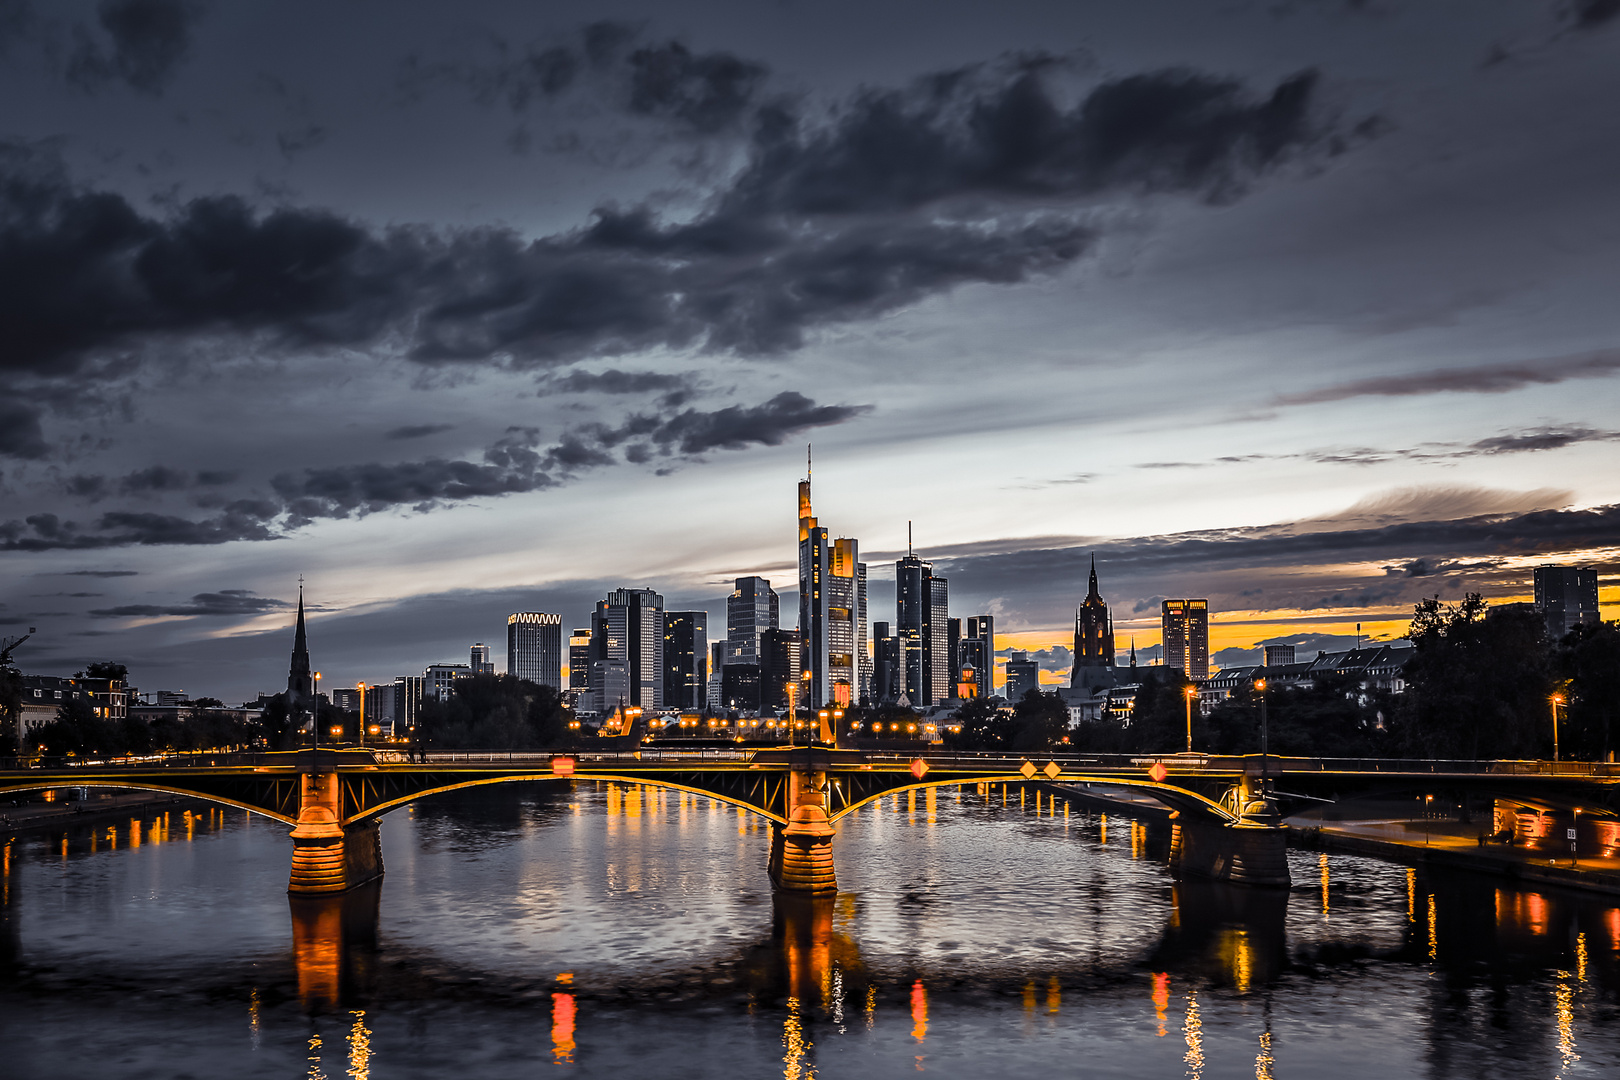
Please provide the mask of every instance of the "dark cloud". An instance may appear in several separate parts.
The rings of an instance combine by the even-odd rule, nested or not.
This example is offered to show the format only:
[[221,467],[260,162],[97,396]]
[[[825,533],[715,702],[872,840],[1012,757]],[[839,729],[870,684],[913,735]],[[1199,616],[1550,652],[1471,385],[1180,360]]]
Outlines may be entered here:
[[1040,650],[997,649],[996,656],[1007,659],[1013,651],[1024,652],[1028,659],[1036,661],[1040,669],[1056,672],[1067,672],[1073,667],[1073,653],[1069,648],[1061,645],[1056,645]]
[[93,91],[120,81],[135,91],[154,96],[161,94],[190,52],[193,28],[204,12],[201,4],[176,0],[103,0],[96,12],[101,31],[99,35],[83,24],[73,26],[74,45],[65,70],[69,81],[85,90]]
[[145,469],[130,473],[120,480],[120,489],[126,493],[143,492],[157,492],[183,490],[191,486],[191,478],[188,473],[159,465],[155,465]]
[[407,440],[425,437],[451,430],[456,425],[448,424],[422,424],[420,425],[408,425],[395,428],[386,432],[384,437],[389,440]]
[[139,572],[130,570],[80,570],[78,571],[63,572],[63,576],[79,576],[99,578],[110,578],[138,576]]
[[1620,369],[1620,351],[1607,350],[1596,352],[1524,362],[1444,369],[1432,372],[1365,379],[1298,393],[1281,395],[1273,399],[1275,405],[1294,405],[1330,402],[1365,396],[1409,396],[1448,392],[1463,393],[1505,393],[1531,385],[1554,384],[1573,379],[1609,376]]
[[768,73],[764,65],[724,52],[697,53],[676,39],[639,45],[642,29],[623,22],[604,21],[591,24],[570,37],[518,46],[498,38],[489,42],[494,56],[449,62],[431,62],[414,55],[403,66],[400,85],[411,96],[439,83],[460,86],[485,105],[503,101],[516,114],[571,92],[587,89],[629,113],[664,120],[683,130],[705,135],[734,129],[754,110]]
[[280,505],[262,501],[239,500],[214,517],[200,521],[169,515],[120,511],[100,515],[92,530],[85,530],[75,521],[64,521],[54,514],[41,514],[0,523],[0,551],[88,550],[126,546],[177,545],[214,545],[239,540],[272,540],[282,535],[266,523],[282,511]]
[[0,455],[25,459],[37,459],[45,456],[49,449],[43,437],[40,414],[36,409],[16,400],[0,400]]
[[1620,441],[1620,432],[1598,430],[1581,427],[1566,428],[1542,428],[1482,439],[1470,445],[1468,451],[1477,454],[1493,454],[1531,452],[1558,449],[1579,443],[1597,441],[1603,442]]
[[598,373],[575,370],[549,384],[553,390],[571,393],[591,393],[624,394],[685,389],[690,385],[687,376],[650,372],[628,372],[615,369],[609,369]]
[[1613,21],[1620,12],[1620,0],[1574,0],[1568,6],[1567,11],[1571,24],[1578,29],[1587,30],[1595,29]]
[[263,345],[297,348],[400,346],[417,361],[549,364],[662,346],[765,356],[795,349],[816,328],[869,319],[970,283],[1009,284],[1060,270],[1090,252],[1097,236],[1082,210],[1099,195],[1168,192],[1221,201],[1297,153],[1329,143],[1326,124],[1313,113],[1314,75],[1299,75],[1256,97],[1234,80],[1169,70],[1105,82],[1065,109],[1032,60],[1003,69],[950,73],[901,91],[864,93],[829,122],[815,123],[778,110],[761,115],[736,178],[695,219],[665,223],[646,207],[602,208],[584,228],[531,241],[499,227],[451,232],[404,228],[380,232],[320,210],[283,208],[261,213],[233,196],[193,199],[165,218],[147,217],[118,195],[83,190],[16,148],[0,158],[0,335],[8,344],[0,363],[11,372],[50,377],[89,371],[89,360],[164,339],[250,334]]
[[93,609],[90,614],[103,617],[200,616],[245,616],[286,609],[292,606],[287,601],[256,596],[249,590],[223,590],[215,593],[201,593],[194,595],[189,602],[171,605],[125,605],[103,609]]

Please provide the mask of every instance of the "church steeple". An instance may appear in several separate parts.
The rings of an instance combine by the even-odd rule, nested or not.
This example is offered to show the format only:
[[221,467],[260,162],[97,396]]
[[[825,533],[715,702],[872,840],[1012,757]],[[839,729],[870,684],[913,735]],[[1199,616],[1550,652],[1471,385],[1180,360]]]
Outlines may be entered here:
[[295,637],[291,658],[287,688],[289,703],[313,700],[313,685],[307,641],[303,592],[301,584],[297,611]]
[[1071,686],[1078,687],[1082,684],[1082,672],[1092,672],[1083,678],[1095,679],[1097,669],[1113,669],[1116,665],[1115,642],[1111,613],[1106,602],[1101,596],[1094,553],[1090,561],[1087,595],[1076,611],[1073,654],[1074,664],[1071,675]]
[[1089,588],[1088,590],[1087,601],[1095,600],[1101,603],[1102,599],[1099,590],[1095,561],[1095,556],[1093,552],[1090,562]]

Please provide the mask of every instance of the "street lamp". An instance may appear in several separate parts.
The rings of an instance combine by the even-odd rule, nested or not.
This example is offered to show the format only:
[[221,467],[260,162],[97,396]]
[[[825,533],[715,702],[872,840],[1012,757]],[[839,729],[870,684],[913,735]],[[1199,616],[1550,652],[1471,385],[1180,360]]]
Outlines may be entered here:
[[359,698],[359,742],[361,746],[365,746],[365,737],[367,730],[365,715],[365,702],[367,685],[363,681],[357,683]]
[[1554,750],[1554,761],[1559,762],[1558,721],[1558,707],[1564,700],[1562,695],[1556,693],[1550,696]]
[[319,725],[319,682],[321,678],[321,672],[314,672],[312,675],[313,689],[311,705],[311,729],[314,743],[318,748],[320,730]]
[[1260,704],[1261,726],[1260,738],[1262,761],[1262,778],[1264,782],[1267,778],[1268,729],[1267,720],[1267,701],[1266,694],[1267,684],[1264,678],[1256,680],[1254,686],[1260,697]]
[[1196,687],[1188,686],[1184,692],[1186,700],[1187,734],[1186,750],[1190,754],[1193,750],[1192,737],[1192,704],[1197,695]]

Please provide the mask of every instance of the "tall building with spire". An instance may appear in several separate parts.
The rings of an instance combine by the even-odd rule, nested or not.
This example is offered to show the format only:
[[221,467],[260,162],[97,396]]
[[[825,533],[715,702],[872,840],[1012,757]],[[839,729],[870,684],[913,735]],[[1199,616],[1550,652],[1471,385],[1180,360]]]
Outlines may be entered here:
[[1115,640],[1110,610],[1100,594],[1094,554],[1091,560],[1088,594],[1076,611],[1073,641],[1073,669],[1070,687],[1083,685],[1082,672],[1088,669],[1116,667]]
[[865,663],[864,602],[865,565],[859,561],[858,541],[851,538],[831,538],[827,528],[820,526],[812,510],[810,474],[807,461],[807,476],[799,485],[799,630],[802,697],[799,704],[815,709],[824,705],[847,706],[859,700]]
[[301,702],[306,709],[314,697],[314,687],[307,642],[303,592],[301,585],[297,611],[295,636],[287,685],[287,695],[290,706]]

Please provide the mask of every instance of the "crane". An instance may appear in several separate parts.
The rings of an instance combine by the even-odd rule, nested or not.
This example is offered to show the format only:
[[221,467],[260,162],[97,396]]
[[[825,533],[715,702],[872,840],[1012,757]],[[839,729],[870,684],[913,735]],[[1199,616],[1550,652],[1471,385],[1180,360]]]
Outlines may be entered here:
[[25,642],[35,634],[36,628],[30,627],[27,634],[17,638],[6,638],[0,639],[0,667],[10,666],[12,653],[16,648]]

